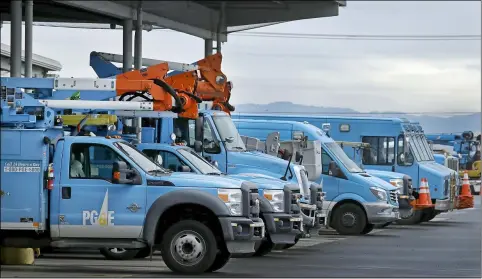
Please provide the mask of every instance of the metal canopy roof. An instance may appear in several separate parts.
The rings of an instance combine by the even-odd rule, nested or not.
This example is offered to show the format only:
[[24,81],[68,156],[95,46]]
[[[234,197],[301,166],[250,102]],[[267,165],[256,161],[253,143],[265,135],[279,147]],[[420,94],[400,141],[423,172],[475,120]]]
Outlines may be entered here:
[[[216,39],[220,22],[225,23],[221,25],[221,41],[225,42],[228,29],[235,30],[238,26],[260,24],[277,23],[314,18],[338,16],[340,6],[346,6],[346,1],[224,1],[224,10],[222,1],[81,1],[55,0],[34,0],[34,21],[49,22],[107,23],[121,25],[124,19],[136,19],[135,7],[142,2],[143,12],[143,23],[170,29],[206,39]],[[0,11],[4,21],[10,21],[9,14],[10,1],[0,1]]]

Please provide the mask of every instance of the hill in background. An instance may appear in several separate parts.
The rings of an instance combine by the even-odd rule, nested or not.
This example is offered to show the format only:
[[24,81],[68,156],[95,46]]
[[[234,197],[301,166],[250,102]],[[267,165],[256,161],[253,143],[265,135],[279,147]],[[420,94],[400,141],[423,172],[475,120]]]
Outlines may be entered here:
[[462,115],[416,115],[399,112],[383,112],[361,113],[351,109],[334,107],[311,106],[296,104],[289,102],[275,102],[267,104],[244,104],[236,105],[236,112],[251,113],[264,113],[287,114],[311,114],[332,115],[355,116],[380,117],[403,117],[413,121],[419,122],[422,126],[426,133],[450,133],[466,131],[470,130],[477,134],[481,132],[481,113],[474,113]]

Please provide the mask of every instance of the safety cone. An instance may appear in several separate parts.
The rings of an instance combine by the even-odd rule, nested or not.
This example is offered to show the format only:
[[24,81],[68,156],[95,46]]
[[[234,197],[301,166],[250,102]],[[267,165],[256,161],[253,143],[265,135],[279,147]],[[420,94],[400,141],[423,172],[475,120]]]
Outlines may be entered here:
[[457,197],[456,204],[456,209],[460,209],[473,208],[474,206],[474,197],[473,197],[471,192],[470,185],[468,177],[468,173],[466,170],[464,173],[463,181],[460,193]]
[[422,178],[421,181],[419,189],[419,194],[418,198],[414,201],[412,202],[412,206],[414,210],[418,210],[420,209],[433,207],[435,206],[432,202],[431,200],[429,188],[428,183],[426,178]]

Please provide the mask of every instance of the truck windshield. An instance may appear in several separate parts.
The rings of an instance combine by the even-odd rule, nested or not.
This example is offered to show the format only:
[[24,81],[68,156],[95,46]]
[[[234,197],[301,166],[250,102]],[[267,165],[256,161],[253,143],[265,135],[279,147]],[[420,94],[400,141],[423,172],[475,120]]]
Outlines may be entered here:
[[415,159],[419,162],[422,161],[421,152],[420,148],[417,141],[416,140],[414,136],[415,135],[407,135],[409,139],[410,143],[410,149],[414,155]]
[[411,146],[413,146],[416,151],[416,157],[417,161],[430,161],[430,156],[429,158],[428,150],[426,150],[421,138],[420,139],[420,135],[414,134],[412,134],[411,137]]
[[192,164],[203,174],[222,174],[222,172],[214,166],[212,165],[199,155],[195,152],[193,150],[185,149],[179,149],[178,152],[188,161]]
[[351,160],[336,142],[331,142],[323,144],[331,151],[331,152],[345,167],[349,172],[354,173],[359,173],[364,172],[356,163]]
[[170,173],[168,170],[164,169],[159,165],[151,160],[146,155],[135,148],[135,147],[128,143],[122,142],[118,142],[114,143],[115,148],[116,147],[127,156],[137,164],[143,171],[152,175]]
[[424,147],[428,155],[427,160],[430,161],[434,161],[433,153],[431,148],[427,141],[426,136],[423,134],[421,134],[419,135],[420,141]]
[[237,129],[230,116],[213,116],[213,120],[216,127],[222,140],[225,144],[226,149],[229,151],[246,151],[246,148]]

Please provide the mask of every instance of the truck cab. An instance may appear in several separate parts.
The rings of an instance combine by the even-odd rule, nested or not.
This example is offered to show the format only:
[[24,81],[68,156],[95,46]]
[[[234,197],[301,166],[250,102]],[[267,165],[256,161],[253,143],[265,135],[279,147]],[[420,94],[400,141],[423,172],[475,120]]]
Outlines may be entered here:
[[144,123],[142,129],[142,143],[162,143],[167,144],[182,143],[199,153],[222,172],[231,175],[238,174],[263,175],[298,185],[299,189],[292,191],[301,195],[300,206],[305,230],[316,229],[320,228],[320,222],[324,217],[321,207],[316,205],[322,200],[322,185],[308,181],[305,167],[259,152],[247,150],[231,118],[227,113],[220,111],[202,110],[196,119],[178,118],[160,118],[149,124]]
[[151,144],[140,144],[136,147],[150,158],[166,168],[176,172],[189,172],[218,177],[228,177],[252,182],[258,185],[258,193],[260,200],[260,215],[265,223],[266,239],[256,247],[257,251],[254,256],[260,256],[267,253],[277,246],[281,248],[287,245],[292,246],[298,241],[301,236],[302,228],[302,220],[299,205],[299,194],[292,193],[292,191],[298,189],[299,185],[288,183],[285,181],[267,176],[258,174],[237,174],[227,175],[206,160],[191,148],[183,145]]
[[321,149],[322,173],[316,182],[323,183],[326,195],[323,207],[328,217],[326,225],[335,229],[341,234],[365,234],[371,231],[375,225],[383,225],[399,219],[399,207],[396,187],[380,179],[365,172],[352,161],[348,157],[334,140],[326,136],[322,130],[312,125],[293,121],[239,119],[233,115],[233,120],[242,135],[257,138],[264,142],[270,132],[278,132],[282,140],[290,140],[294,133],[302,133],[310,139],[315,139],[321,143]]

